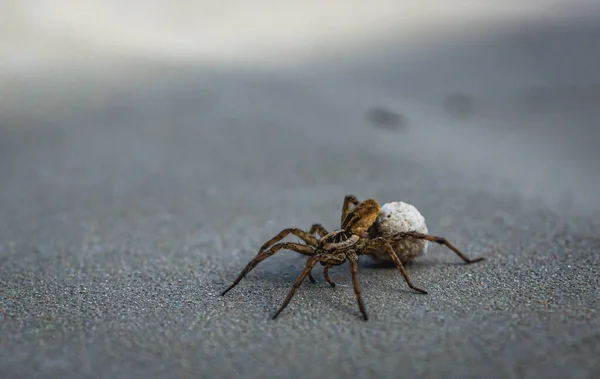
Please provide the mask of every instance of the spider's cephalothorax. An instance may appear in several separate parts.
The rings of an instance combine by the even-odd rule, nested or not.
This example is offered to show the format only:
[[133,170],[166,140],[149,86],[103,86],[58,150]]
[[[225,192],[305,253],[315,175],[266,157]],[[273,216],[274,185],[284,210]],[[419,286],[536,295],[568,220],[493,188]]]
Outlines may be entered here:
[[[351,271],[354,290],[357,298],[359,308],[366,321],[368,317],[362,299],[357,273],[358,269],[358,255],[365,255],[382,248],[388,253],[403,276],[409,287],[420,293],[426,294],[427,292],[414,286],[407,274],[400,260],[390,244],[391,240],[402,238],[418,238],[446,245],[461,257],[465,262],[470,263],[478,262],[484,258],[470,260],[443,238],[415,232],[400,233],[388,239],[381,237],[369,237],[368,229],[375,223],[380,211],[380,207],[377,201],[370,199],[360,202],[352,195],[347,195],[344,200],[341,221],[341,228],[330,233],[321,224],[314,224],[308,232],[295,228],[285,229],[262,246],[254,259],[249,262],[233,283],[221,293],[224,295],[241,281],[243,277],[262,261],[282,249],[292,250],[309,257],[305,268],[297,279],[283,304],[273,316],[274,320],[289,303],[296,290],[307,277],[314,282],[311,272],[314,266],[319,262],[324,268],[324,277],[332,287],[336,287],[329,275],[329,268],[349,262]],[[305,244],[288,242],[276,243],[290,234],[294,235],[303,240]]]

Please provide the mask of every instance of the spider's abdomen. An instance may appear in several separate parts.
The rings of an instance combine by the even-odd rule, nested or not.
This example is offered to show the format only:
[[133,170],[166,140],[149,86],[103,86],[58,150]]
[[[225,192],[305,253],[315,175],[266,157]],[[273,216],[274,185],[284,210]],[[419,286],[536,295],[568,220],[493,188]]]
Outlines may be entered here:
[[339,250],[346,249],[355,245],[359,241],[359,237],[351,232],[346,230],[341,229],[330,233],[321,238],[320,243],[319,241],[320,248],[326,251]]

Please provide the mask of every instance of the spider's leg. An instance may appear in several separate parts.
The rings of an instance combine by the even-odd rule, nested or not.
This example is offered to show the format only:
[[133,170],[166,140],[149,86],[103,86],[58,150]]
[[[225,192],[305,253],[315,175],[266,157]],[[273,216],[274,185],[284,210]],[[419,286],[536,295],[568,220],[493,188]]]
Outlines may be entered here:
[[[309,234],[313,235],[316,233],[319,237],[323,237],[329,233],[325,227],[324,227],[320,224],[313,224],[309,230]],[[313,276],[311,272],[308,275],[309,280],[314,284],[316,281]]]
[[[313,235],[315,230],[325,229],[319,224],[314,224],[311,228],[309,232],[307,232],[298,228],[288,228],[283,230],[274,237],[261,246],[258,253],[257,252],[257,257],[264,253],[268,248],[277,242],[281,240],[290,234],[292,234],[300,238],[308,245],[314,247],[318,246],[318,240]],[[310,275],[311,282],[316,283],[316,280]]]
[[261,246],[257,256],[261,254],[266,250],[272,245],[281,240],[290,234],[292,234],[301,239],[308,245],[314,247],[318,246],[318,241],[312,234],[298,228],[286,228],[279,233]]
[[424,294],[428,293],[424,290],[420,289],[413,285],[405,269],[397,255],[390,244],[384,237],[378,237],[370,241],[365,247],[362,252],[362,254],[368,254],[374,250],[383,247],[390,256],[393,261],[403,276],[409,287],[414,290]]
[[328,271],[331,266],[325,266],[324,269],[324,275],[326,280],[331,286],[335,288],[336,286],[336,285],[331,279]]
[[272,246],[269,250],[259,253],[253,260],[249,262],[233,283],[233,284],[221,293],[221,295],[224,295],[241,281],[246,274],[247,274],[262,261],[267,258],[276,253],[278,250],[283,249],[291,250],[307,256],[314,256],[315,252],[312,247],[296,243],[280,243]]
[[306,266],[302,273],[300,274],[286,298],[281,306],[277,311],[272,317],[272,320],[276,318],[290,302],[294,294],[297,289],[319,260],[321,258],[318,254],[308,259]]
[[348,258],[350,265],[354,290],[357,300],[359,308],[363,316],[365,321],[369,319],[368,318],[364,304],[362,299],[361,292],[358,280],[358,258],[354,252],[353,254],[349,255]]
[[325,227],[324,227],[320,224],[313,224],[310,229],[309,232],[309,234],[314,235],[316,232],[319,237],[323,237],[329,233]]
[[410,232],[405,232],[397,234],[392,237],[390,241],[399,240],[408,237],[422,239],[444,245],[455,253],[464,261],[468,264],[479,262],[485,259],[483,257],[472,259],[467,257],[457,248],[445,239],[446,238],[425,234],[414,231]]
[[356,205],[360,203],[354,195],[346,195],[344,199],[341,218],[341,223],[343,223],[346,217],[350,211],[351,210],[351,206],[353,205],[357,206]]

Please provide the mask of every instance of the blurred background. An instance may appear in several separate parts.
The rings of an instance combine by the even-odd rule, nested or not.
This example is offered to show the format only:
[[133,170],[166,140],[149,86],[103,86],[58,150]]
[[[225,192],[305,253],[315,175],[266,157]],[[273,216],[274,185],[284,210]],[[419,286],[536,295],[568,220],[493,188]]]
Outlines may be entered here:
[[[123,227],[140,230],[136,205],[144,202],[150,218],[164,213],[186,226],[180,233],[197,237],[205,228],[235,230],[234,225],[255,225],[258,231],[274,219],[293,224],[312,222],[315,208],[337,214],[343,194],[352,193],[385,201],[404,199],[435,215],[431,199],[443,197],[446,190],[518,198],[560,213],[595,214],[599,210],[598,125],[600,118],[600,6],[595,1],[486,1],[475,4],[465,1],[375,1],[368,4],[349,1],[255,2],[231,1],[112,1],[23,0],[1,2],[2,30],[0,37],[0,164],[6,239],[12,239],[35,219],[39,230],[65,235],[70,228],[54,229],[57,213],[69,220],[90,220],[84,213],[104,211],[108,221],[124,210]],[[282,214],[274,217],[271,208],[276,206]],[[39,233],[22,238],[39,238]]]
[[[1,2],[2,28],[0,39],[0,128],[5,187],[15,178],[14,162],[32,158],[32,152],[53,146],[59,140],[80,144],[93,135],[106,143],[93,146],[104,160],[117,159],[123,164],[150,166],[149,157],[166,170],[172,164],[196,170],[184,156],[170,162],[164,152],[169,144],[186,143],[191,135],[203,139],[203,159],[214,159],[213,166],[232,175],[260,175],[264,164],[275,157],[257,152],[268,148],[279,156],[291,144],[305,160],[276,164],[282,172],[269,180],[283,181],[293,175],[307,175],[318,181],[328,180],[327,163],[310,161],[312,150],[353,147],[339,154],[356,155],[356,162],[344,177],[362,180],[361,155],[376,153],[391,159],[412,160],[434,168],[472,174],[494,185],[574,206],[597,206],[598,171],[596,167],[600,92],[600,27],[597,1],[485,1],[474,3],[466,1],[376,1],[368,3],[348,1],[275,2],[271,1],[115,1],[22,0]],[[75,163],[57,162],[47,177],[66,173]],[[102,175],[87,166],[70,179],[82,184],[86,175]],[[78,157],[77,146],[69,143],[68,153]],[[176,130],[188,136],[177,140]]]

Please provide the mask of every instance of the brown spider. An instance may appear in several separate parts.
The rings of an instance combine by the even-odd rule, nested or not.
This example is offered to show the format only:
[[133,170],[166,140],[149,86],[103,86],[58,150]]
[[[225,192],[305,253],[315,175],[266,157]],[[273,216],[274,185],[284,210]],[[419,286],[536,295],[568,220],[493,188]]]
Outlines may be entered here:
[[[272,317],[276,318],[290,302],[295,292],[307,276],[314,283],[311,271],[318,262],[324,267],[324,277],[332,287],[336,287],[329,275],[328,270],[333,266],[340,265],[349,260],[353,285],[359,308],[366,321],[368,317],[362,299],[357,272],[359,255],[367,255],[380,248],[384,248],[390,256],[411,289],[423,294],[428,292],[413,285],[403,265],[390,244],[406,237],[428,240],[446,246],[456,253],[468,264],[478,262],[485,258],[469,259],[444,238],[416,232],[399,233],[386,240],[385,238],[370,236],[368,230],[375,222],[380,211],[380,206],[376,200],[370,199],[360,202],[352,195],[347,195],[344,200],[341,221],[341,228],[330,233],[320,224],[313,224],[308,233],[295,227],[285,229],[262,246],[254,259],[249,262],[233,283],[220,294],[224,295],[235,286],[259,263],[282,249],[291,250],[309,256],[305,268],[297,279],[282,305]],[[282,243],[276,243],[290,234],[292,234],[303,240],[306,244],[286,242]],[[315,232],[320,238],[316,239]]]

